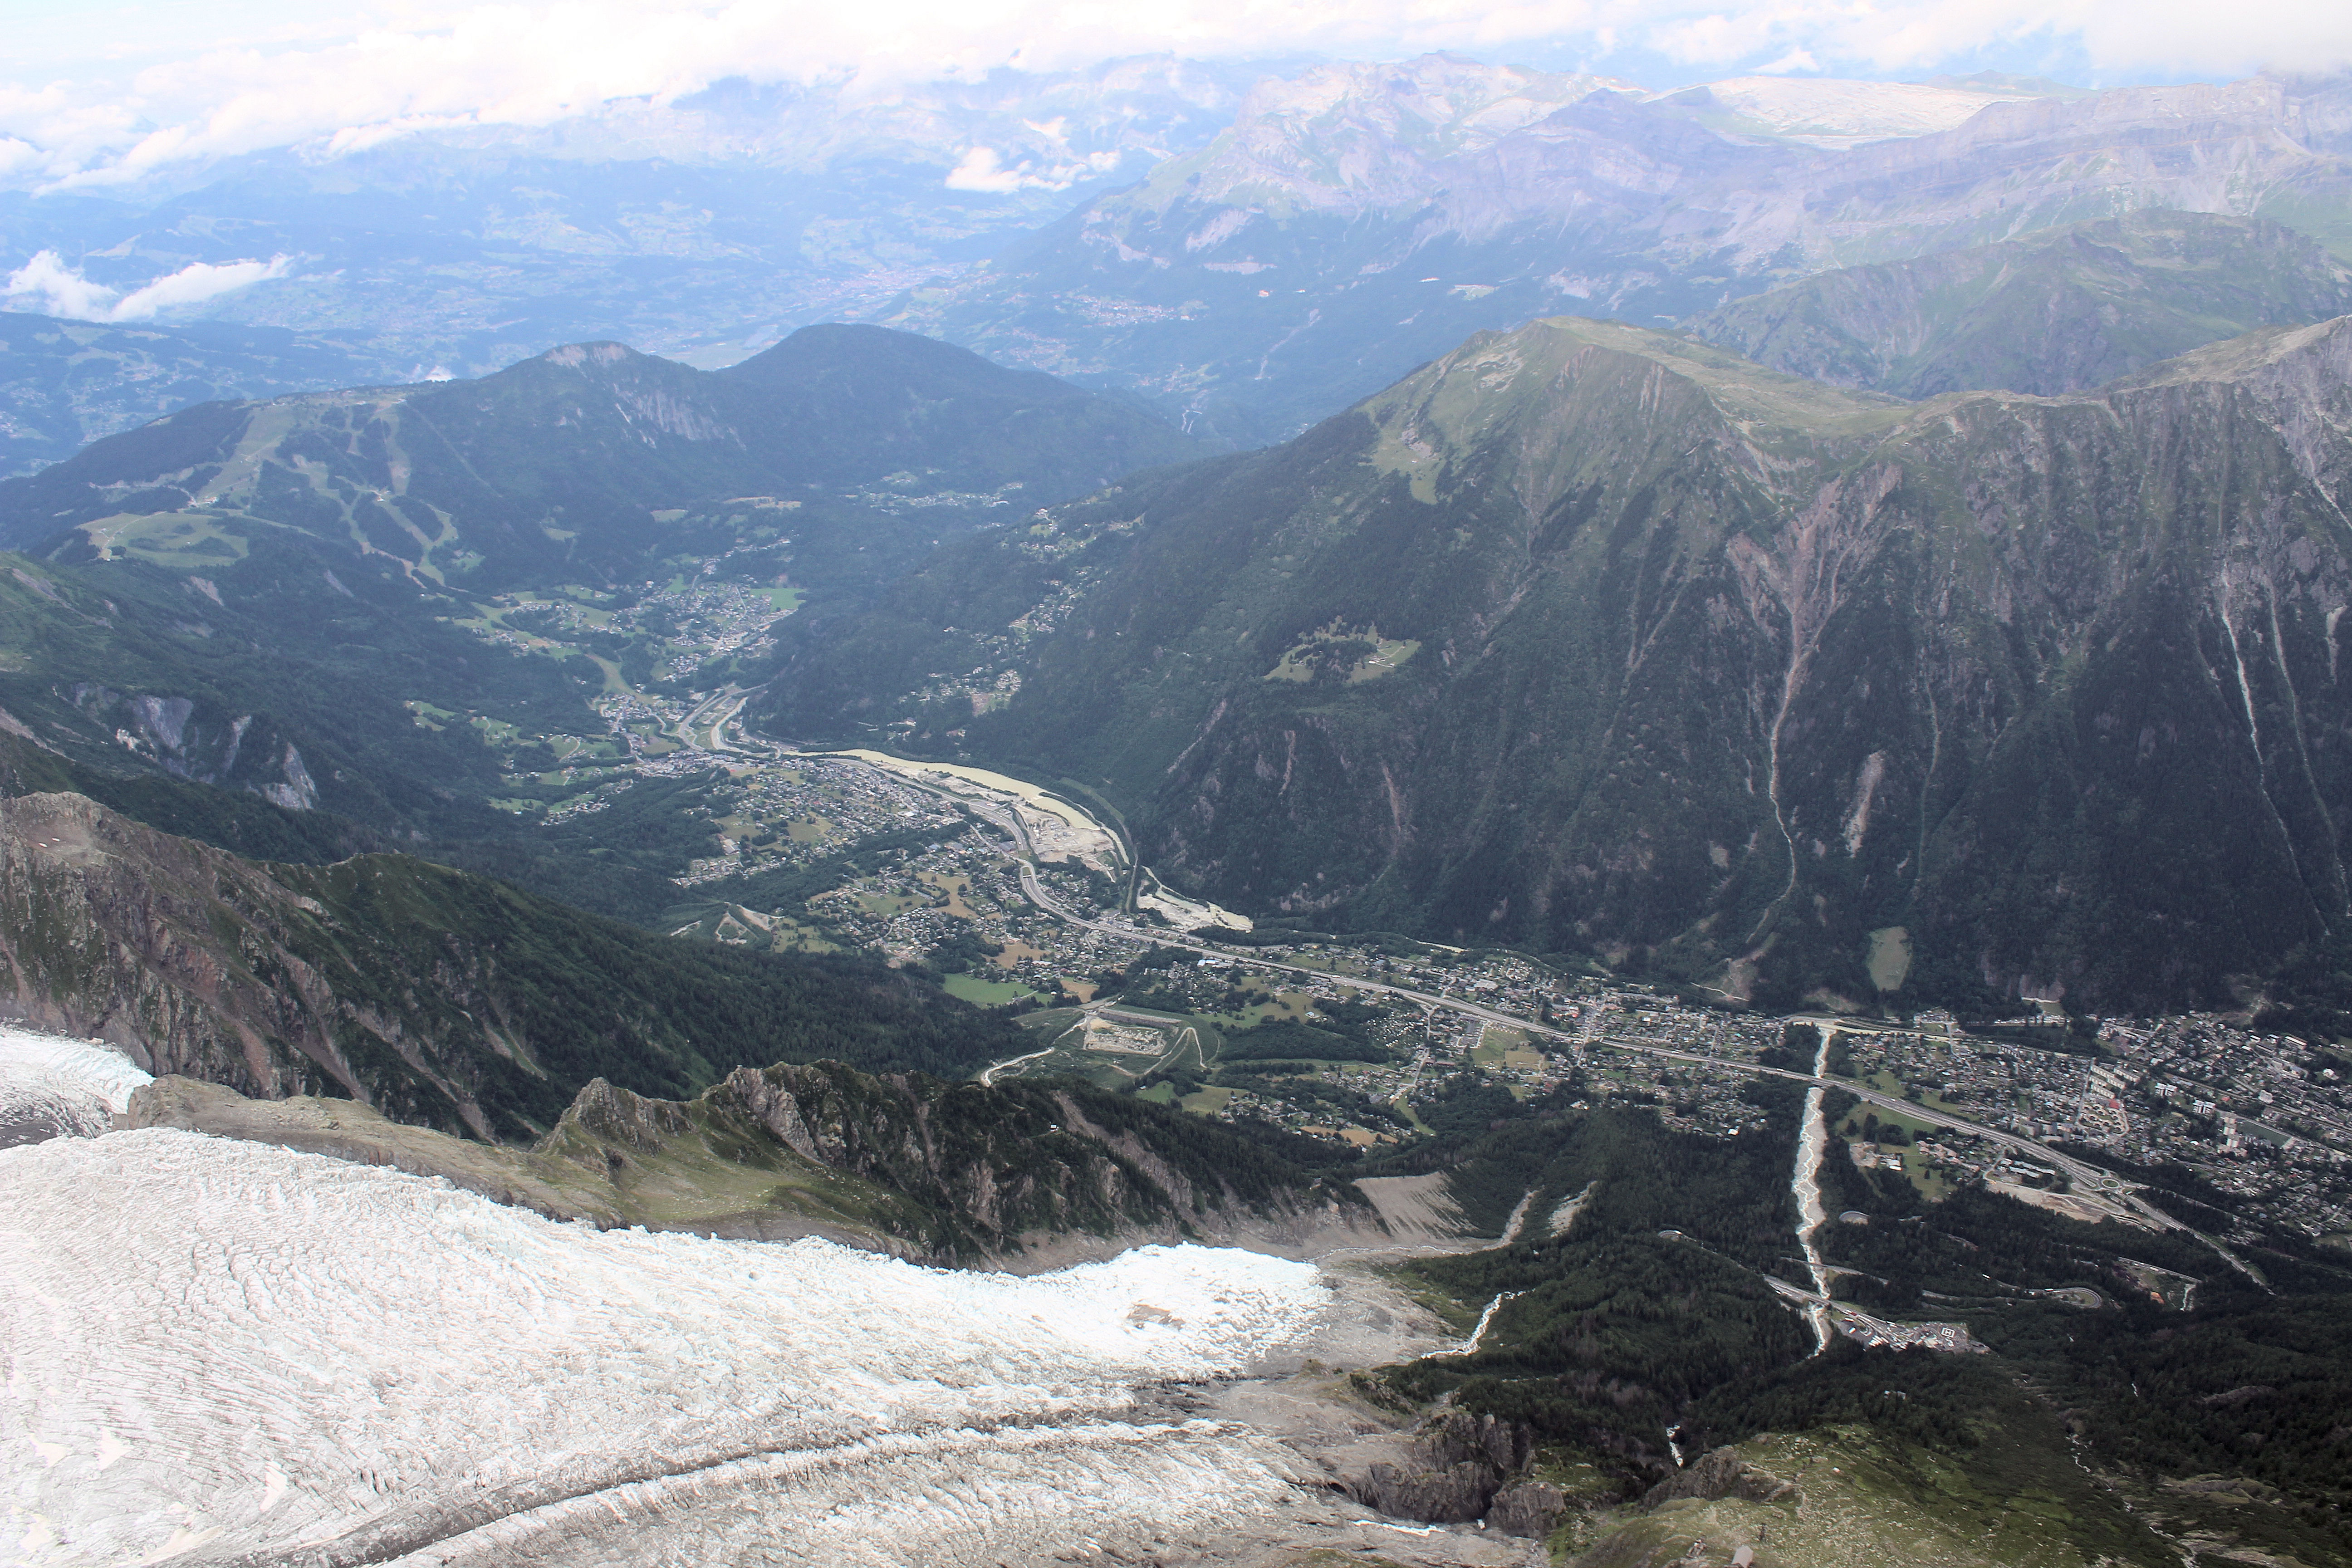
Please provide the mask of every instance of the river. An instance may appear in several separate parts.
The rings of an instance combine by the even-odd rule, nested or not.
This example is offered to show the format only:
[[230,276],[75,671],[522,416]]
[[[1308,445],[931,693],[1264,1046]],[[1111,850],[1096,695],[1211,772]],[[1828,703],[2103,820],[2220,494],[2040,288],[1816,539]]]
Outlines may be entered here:
[[[1818,1182],[1820,1167],[1826,1149],[1827,1131],[1823,1112],[1824,1089],[1817,1081],[1807,1089],[1791,1188],[1799,1207],[1797,1239],[1812,1280],[1815,1301],[1805,1310],[1816,1339],[1816,1355],[1828,1348],[1832,1334],[1826,1306],[1831,1282],[1815,1241],[1816,1231],[1825,1219]],[[1822,1031],[1813,1070],[1817,1079],[1824,1075],[1831,1031]]]

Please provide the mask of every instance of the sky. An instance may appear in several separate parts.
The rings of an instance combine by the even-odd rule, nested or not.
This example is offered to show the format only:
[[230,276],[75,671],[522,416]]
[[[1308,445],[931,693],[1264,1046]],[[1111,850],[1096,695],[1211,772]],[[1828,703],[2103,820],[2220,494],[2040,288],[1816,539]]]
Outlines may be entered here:
[[337,134],[463,123],[545,124],[620,98],[675,99],[733,76],[765,81],[851,77],[862,92],[1003,68],[1063,69],[1137,53],[1234,59],[1301,54],[1390,59],[1436,49],[1552,68],[1585,68],[1659,87],[1759,71],[1899,79],[1990,68],[2053,76],[2085,86],[2234,78],[2268,67],[2315,71],[2352,63],[2352,7],[2338,0],[2264,0],[2241,7],[2193,0],[868,0],[856,6],[801,0],[509,0],[498,4],[367,0],[323,8],[311,0],[222,0],[124,5],[89,0],[0,0],[0,180],[68,186],[121,183],[263,148],[331,142]]

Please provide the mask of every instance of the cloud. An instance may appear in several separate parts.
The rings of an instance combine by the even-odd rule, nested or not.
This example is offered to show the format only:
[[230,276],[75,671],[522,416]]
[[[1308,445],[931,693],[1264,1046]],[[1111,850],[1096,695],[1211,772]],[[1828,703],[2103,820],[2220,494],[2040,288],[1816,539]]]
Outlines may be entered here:
[[266,261],[248,259],[222,264],[194,263],[155,279],[126,294],[87,279],[51,250],[42,250],[8,276],[3,293],[7,299],[31,300],[47,314],[79,320],[106,322],[149,320],[171,307],[199,303],[249,286],[285,276],[292,268],[293,258],[281,255]]
[[1011,194],[1023,188],[1021,174],[1001,168],[1000,155],[992,149],[983,145],[971,148],[946,177],[944,184],[948,189],[996,194]]
[[[1115,150],[1096,153],[1086,157],[1043,166],[1025,161],[1013,167],[1004,166],[1000,153],[989,146],[978,145],[970,148],[943,181],[947,189],[1007,195],[1026,189],[1066,190],[1082,177],[1111,172],[1120,163],[1120,153]],[[1033,130],[1046,131],[1048,127],[1032,126]]]
[[[732,77],[765,82],[847,80],[852,96],[887,96],[916,81],[979,79],[996,68],[1055,71],[1139,53],[1241,59],[1301,54],[1382,58],[1446,47],[1488,58],[1578,56],[1596,68],[1633,55],[1698,73],[1805,67],[1857,75],[1920,74],[1950,66],[2063,58],[2105,79],[2242,74],[2273,62],[2306,71],[2352,61],[2352,10],[2338,0],[2279,0],[2229,9],[2199,0],[882,0],[825,6],[802,0],[359,0],[343,37],[320,37],[321,14],[297,0],[245,0],[224,43],[108,76],[106,28],[123,26],[122,14],[92,10],[79,48],[52,27],[42,37],[60,68],[19,52],[30,85],[0,86],[0,176],[80,184],[128,180],[242,153],[300,144],[346,152],[404,131],[451,125],[544,125],[623,100],[663,103]],[[971,149],[965,180],[1060,179],[984,166]]]

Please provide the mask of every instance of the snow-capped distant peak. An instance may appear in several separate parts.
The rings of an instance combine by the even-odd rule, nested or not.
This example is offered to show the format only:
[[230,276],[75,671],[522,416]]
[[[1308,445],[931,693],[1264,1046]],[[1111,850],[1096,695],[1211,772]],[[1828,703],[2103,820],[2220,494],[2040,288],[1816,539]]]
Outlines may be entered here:
[[1726,79],[1650,96],[1692,110],[1718,130],[1837,150],[1869,142],[1917,136],[1954,129],[1991,103],[2034,100],[2050,94],[2034,89],[2006,86],[1948,85],[1760,76]]

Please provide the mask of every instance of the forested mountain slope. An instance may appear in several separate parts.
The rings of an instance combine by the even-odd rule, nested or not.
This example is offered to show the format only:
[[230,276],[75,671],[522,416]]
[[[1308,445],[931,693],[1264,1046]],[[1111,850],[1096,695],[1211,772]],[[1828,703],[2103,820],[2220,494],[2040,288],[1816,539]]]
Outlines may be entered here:
[[[482,380],[204,405],[102,442],[31,478],[0,482],[0,531],[39,550],[0,567],[0,728],[60,750],[88,772],[153,771],[343,816],[405,845],[514,839],[544,796],[595,787],[562,765],[625,763],[649,689],[677,693],[757,677],[769,627],[809,599],[861,602],[960,527],[1087,491],[1132,468],[1198,454],[1198,444],[1128,403],[900,332],[847,326],[803,330],[744,364],[709,374],[605,343],[561,350]],[[661,907],[642,887],[599,908]]]
[[667,513],[703,501],[757,497],[793,507],[871,489],[886,500],[977,506],[1066,500],[1134,468],[1197,455],[1195,444],[1151,414],[1034,372],[1004,370],[960,349],[872,327],[811,327],[730,370],[709,374],[606,342],[566,346],[482,379],[200,405],[106,440],[34,476],[0,483],[0,542],[27,546],[79,528],[80,554],[146,556],[173,564],[226,564],[247,556],[257,535],[291,529],[436,582],[496,588],[546,579],[551,569],[614,575],[660,552]]
[[2191,212],[2145,211],[2116,219],[2062,227],[2012,241],[1817,275],[1688,320],[1685,331],[1769,367],[1839,385],[1864,387],[1914,399],[1979,388],[2059,395],[2093,387],[2205,344],[2266,325],[2301,325],[2352,312],[2352,267],[2308,237],[2271,222]]
[[[768,698],[770,723],[800,734],[884,722],[912,749],[1030,759],[1112,790],[1154,867],[1227,903],[1270,914],[1601,956],[1740,995],[1790,1004],[1813,990],[1967,1000],[2021,991],[2102,1007],[2214,999],[2347,916],[2337,823],[2352,807],[2352,707],[2335,641],[2352,585],[2345,490],[2352,462],[2352,321],[2254,333],[2070,399],[1974,393],[1913,405],[1779,375],[1683,339],[1567,318],[1470,343],[1286,447],[1156,477],[962,542],[862,620],[807,625]],[[1012,673],[1018,694],[982,715],[966,694]]]
[[261,864],[151,829],[73,794],[0,799],[0,933],[11,1015],[47,1029],[114,1040],[156,1073],[181,1073],[262,1097],[320,1093],[361,1100],[391,1118],[482,1136],[537,1136],[593,1077],[646,1095],[684,1098],[739,1067],[830,1058],[877,1068],[920,1068],[957,1077],[1023,1047],[1016,1030],[919,980],[866,960],[756,953],[645,933],[460,871],[396,855],[368,855],[320,867]]

